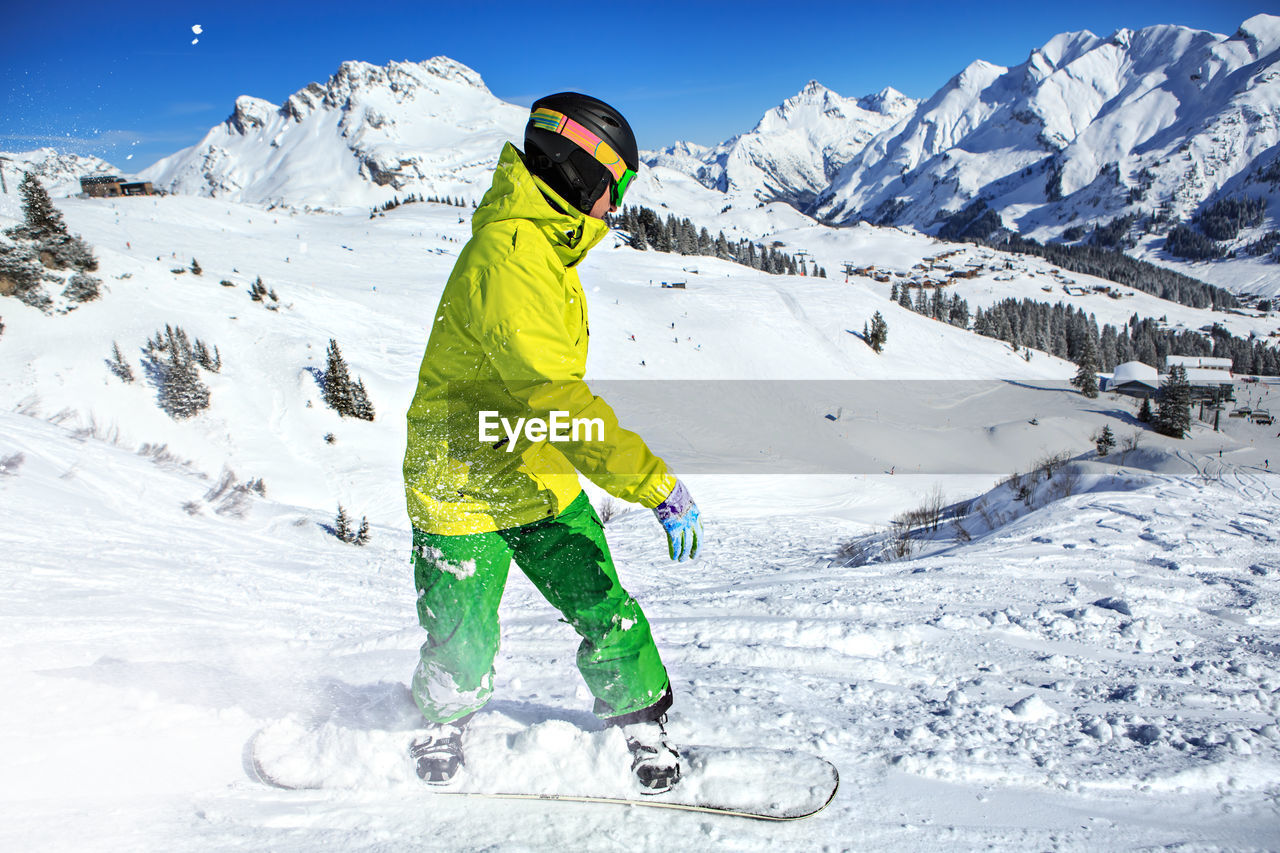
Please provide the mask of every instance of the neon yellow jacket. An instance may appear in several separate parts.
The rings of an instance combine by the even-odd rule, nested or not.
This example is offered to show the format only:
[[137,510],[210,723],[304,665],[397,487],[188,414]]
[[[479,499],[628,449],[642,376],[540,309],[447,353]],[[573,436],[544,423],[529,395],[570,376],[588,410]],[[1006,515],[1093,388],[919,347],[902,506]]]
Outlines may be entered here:
[[[479,533],[516,527],[558,514],[581,492],[577,471],[617,497],[653,508],[669,496],[677,480],[636,433],[621,428],[612,409],[583,382],[589,337],[585,299],[575,266],[607,234],[607,225],[560,202],[567,214],[554,209],[544,196],[559,198],[525,168],[518,151],[509,143],[503,149],[492,184],[472,218],[473,237],[463,249],[443,291],[421,365],[416,393],[408,412],[408,440],[403,468],[408,514],[417,530],[446,535]],[[598,419],[604,423],[603,440],[529,441],[522,432],[510,453],[503,428],[497,428],[498,442],[480,440],[480,412],[495,411],[514,425],[518,417],[549,420],[552,411],[567,412],[569,418]]]

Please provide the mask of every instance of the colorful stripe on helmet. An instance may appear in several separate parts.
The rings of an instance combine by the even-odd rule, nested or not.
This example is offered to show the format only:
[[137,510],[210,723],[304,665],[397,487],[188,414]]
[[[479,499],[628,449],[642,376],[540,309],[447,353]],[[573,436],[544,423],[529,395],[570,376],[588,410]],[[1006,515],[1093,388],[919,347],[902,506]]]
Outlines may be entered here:
[[559,112],[545,108],[539,108],[531,113],[530,120],[535,127],[564,136],[586,151],[609,171],[617,183],[629,169],[621,156],[606,142],[579,123]]

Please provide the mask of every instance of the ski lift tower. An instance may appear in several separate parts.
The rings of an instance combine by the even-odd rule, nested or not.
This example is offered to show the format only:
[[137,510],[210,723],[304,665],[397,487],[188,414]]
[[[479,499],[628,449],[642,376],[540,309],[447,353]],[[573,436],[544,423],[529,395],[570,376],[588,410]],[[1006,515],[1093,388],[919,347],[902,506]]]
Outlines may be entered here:
[[845,283],[849,283],[849,277],[854,273],[854,267],[852,262],[845,262],[843,266],[843,271],[845,278]]
[[805,258],[809,253],[804,250],[798,250],[795,254],[799,261],[802,275],[807,275],[805,263]]

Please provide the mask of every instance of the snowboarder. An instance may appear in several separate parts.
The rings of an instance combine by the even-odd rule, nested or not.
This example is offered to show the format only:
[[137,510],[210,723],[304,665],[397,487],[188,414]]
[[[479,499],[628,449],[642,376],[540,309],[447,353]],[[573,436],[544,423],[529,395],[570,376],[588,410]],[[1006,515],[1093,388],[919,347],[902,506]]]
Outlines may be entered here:
[[[620,113],[594,97],[564,92],[534,102],[525,132],[525,152],[505,144],[490,188],[472,216],[472,233],[445,286],[434,320],[408,415],[408,442],[403,468],[409,517],[413,524],[413,560],[419,622],[427,633],[412,680],[412,695],[430,726],[410,747],[418,774],[427,782],[448,785],[463,764],[464,726],[493,694],[495,656],[499,645],[498,607],[512,559],[582,637],[576,664],[595,698],[595,714],[624,729],[636,777],[649,792],[665,791],[680,778],[679,754],[668,743],[663,723],[673,698],[670,683],[641,607],[620,584],[598,516],[579,484],[579,472],[616,497],[652,508],[666,532],[672,560],[695,558],[703,535],[699,512],[687,489],[636,434],[621,427],[610,406],[583,382],[589,336],[585,300],[576,267],[609,230],[603,218],[619,205],[640,164],[634,134]],[[603,437],[595,429],[554,444],[517,428],[495,442],[480,419],[497,413],[512,424],[564,415],[603,423]]]

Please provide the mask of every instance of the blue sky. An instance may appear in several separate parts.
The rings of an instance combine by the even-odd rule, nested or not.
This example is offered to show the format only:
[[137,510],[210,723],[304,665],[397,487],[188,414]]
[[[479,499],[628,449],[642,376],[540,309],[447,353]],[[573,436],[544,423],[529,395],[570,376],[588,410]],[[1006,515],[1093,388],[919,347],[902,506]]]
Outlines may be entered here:
[[[445,54],[478,70],[497,97],[524,105],[544,93],[572,89],[592,93],[619,107],[634,125],[642,148],[658,148],[682,138],[710,145],[750,128],[762,114],[815,79],[846,96],[868,94],[890,85],[913,97],[926,97],[975,58],[1011,66],[1058,32],[1087,29],[1104,36],[1117,28],[1169,23],[1228,33],[1257,12],[1280,13],[1280,3],[1207,0],[948,3],[741,1],[736,3],[538,2],[303,3],[279,2],[196,4],[141,1],[129,4],[54,2],[6,10],[0,40],[0,78],[5,82],[0,121],[0,150],[21,151],[45,145],[103,157],[130,173],[196,141],[229,114],[238,95],[249,94],[278,103],[311,81],[325,81],[345,59],[377,63]],[[202,26],[197,45],[191,27]]]

